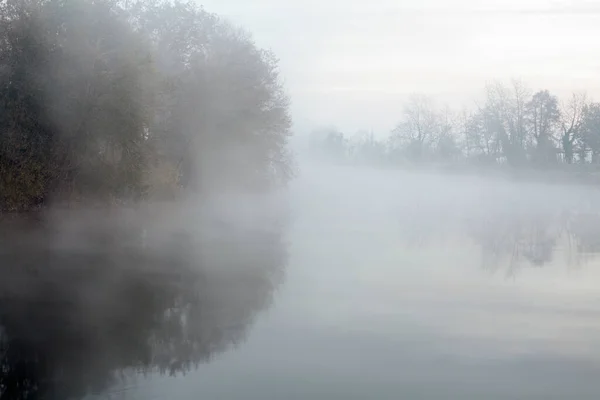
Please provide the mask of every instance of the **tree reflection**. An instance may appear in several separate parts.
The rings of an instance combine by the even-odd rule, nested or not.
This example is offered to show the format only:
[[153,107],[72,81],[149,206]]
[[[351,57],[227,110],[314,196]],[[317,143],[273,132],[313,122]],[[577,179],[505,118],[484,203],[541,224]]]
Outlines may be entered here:
[[176,373],[188,371],[231,345],[241,342],[256,313],[268,306],[274,288],[280,280],[286,258],[281,224],[240,224],[231,216],[217,218],[214,213],[196,218],[183,217],[187,222],[160,220],[155,212],[142,216],[138,211],[133,213],[42,216],[36,220],[4,222],[0,240],[0,350],[1,364],[0,387],[2,399],[77,398],[91,392],[100,392],[126,371]]
[[583,213],[578,213],[571,217],[568,227],[571,242],[575,247],[578,253],[585,255],[595,254],[600,252],[600,215],[592,212],[581,212]]
[[492,270],[506,269],[508,275],[513,275],[520,269],[527,266],[542,267],[554,261],[557,252],[562,251],[569,257],[567,262],[571,265],[580,263],[584,257],[589,260],[600,253],[600,215],[594,212],[573,210],[560,210],[556,212],[526,213],[521,214],[513,213],[497,214],[479,221],[474,227],[472,223],[469,232],[472,240],[481,247],[482,255],[482,262],[484,267]]
[[482,267],[493,272],[503,271],[509,276],[513,276],[523,268],[534,267],[543,267],[555,261],[557,254],[565,255],[569,266],[578,265],[584,261],[588,261],[600,254],[600,213],[584,206],[579,207],[571,205],[567,207],[549,204],[536,208],[515,201],[506,205],[495,203],[470,209],[465,207],[454,208],[450,205],[435,203],[429,209],[425,203],[421,201],[419,210],[413,209],[403,210],[399,218],[399,236],[404,243],[410,246],[436,245],[449,238],[466,238],[480,250]]
[[507,275],[514,275],[518,269],[526,265],[540,267],[552,261],[560,233],[560,228],[556,223],[556,219],[549,215],[541,214],[519,214],[498,213],[477,221],[469,226],[470,238],[480,246],[482,255],[482,266],[493,271],[506,268]]

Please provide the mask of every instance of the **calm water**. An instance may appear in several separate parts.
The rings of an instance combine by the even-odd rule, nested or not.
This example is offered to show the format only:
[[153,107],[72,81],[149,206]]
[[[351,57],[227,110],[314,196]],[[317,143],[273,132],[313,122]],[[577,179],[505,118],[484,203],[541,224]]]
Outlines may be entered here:
[[[89,291],[111,287],[119,280],[104,276],[105,285],[87,283],[86,310],[76,312],[62,305],[47,306],[38,298],[34,310],[50,310],[71,324],[40,335],[55,320],[34,315],[36,334],[31,334],[32,320],[18,317],[31,299],[1,303],[12,312],[2,311],[14,341],[22,344],[27,362],[44,355],[46,368],[59,366],[83,386],[95,385],[99,398],[152,399],[597,399],[600,395],[600,263],[600,192],[579,187],[555,186],[358,169],[306,166],[290,192],[293,218],[287,231],[258,230],[252,221],[219,239],[213,238],[217,224],[201,237],[212,244],[192,258],[204,261],[185,278],[151,278],[139,271],[130,278],[140,292],[132,297],[130,287],[107,303],[89,299]],[[124,383],[100,383],[95,377],[121,368],[148,372]],[[88,340],[94,329],[80,327],[83,319],[93,327],[113,327]],[[57,377],[38,367],[34,378]],[[231,217],[238,221],[246,214],[239,210]],[[91,369],[82,362],[101,359]],[[60,342],[62,353],[47,350]],[[164,376],[153,373],[158,367],[168,372]],[[53,385],[51,393],[59,393],[61,385]],[[156,287],[139,281],[161,282]],[[65,342],[76,337],[81,343]]]
[[308,167],[292,192],[294,219],[289,237],[290,255],[286,281],[277,292],[273,307],[259,317],[244,344],[219,356],[186,377],[142,379],[131,398],[276,399],[597,399],[600,392],[600,268],[594,256],[600,233],[592,205],[598,205],[598,193],[590,189],[483,181],[472,178],[448,178],[339,168],[320,170]]

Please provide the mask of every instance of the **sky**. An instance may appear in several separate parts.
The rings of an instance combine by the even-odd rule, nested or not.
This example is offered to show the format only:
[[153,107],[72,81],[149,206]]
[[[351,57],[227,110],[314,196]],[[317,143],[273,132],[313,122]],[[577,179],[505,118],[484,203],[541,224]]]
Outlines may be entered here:
[[486,83],[498,80],[522,79],[532,90],[547,88],[563,98],[572,92],[584,90],[593,98],[600,98],[600,1],[578,0],[565,1],[551,0],[204,0],[198,0],[207,10],[221,15],[252,33],[258,46],[272,49],[280,59],[281,74],[292,101],[292,113],[297,133],[301,134],[320,126],[335,126],[344,131],[372,130],[377,134],[387,134],[400,119],[403,101],[413,92],[432,96],[440,106],[448,106],[458,110],[474,106]]

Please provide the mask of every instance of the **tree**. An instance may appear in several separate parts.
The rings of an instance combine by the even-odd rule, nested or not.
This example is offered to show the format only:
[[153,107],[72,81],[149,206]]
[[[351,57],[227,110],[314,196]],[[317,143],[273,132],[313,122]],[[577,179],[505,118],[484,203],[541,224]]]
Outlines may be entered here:
[[592,162],[597,163],[600,161],[598,157],[600,154],[600,103],[591,103],[584,106],[581,125],[581,141],[583,146],[591,150],[592,154]]
[[461,153],[457,140],[456,130],[457,120],[456,116],[452,112],[449,107],[446,106],[438,118],[439,124],[435,140],[435,146],[434,150],[436,159],[446,162],[455,161],[457,157],[459,157]]
[[501,146],[496,131],[496,121],[493,115],[487,107],[484,107],[471,114],[465,122],[465,141],[468,146],[468,154],[471,158],[473,156],[486,163],[492,162],[496,162],[501,152]]
[[347,138],[345,138],[344,134],[334,127],[322,128],[311,132],[311,150],[313,154],[320,158],[338,161],[342,161],[347,158],[349,150],[349,146]]
[[284,185],[293,174],[287,143],[292,130],[288,98],[279,79],[278,61],[274,54],[257,48],[249,35],[191,3],[167,2],[149,6],[139,1],[133,8],[140,8],[138,19],[141,31],[151,38],[158,61],[157,65],[162,77],[159,106],[162,112],[151,127],[151,132],[171,161],[181,168],[184,184],[199,191],[232,186],[263,188],[275,183]]
[[560,115],[557,98],[549,93],[546,89],[534,94],[530,101],[526,105],[526,112],[527,122],[534,148],[534,152],[533,157],[536,162],[545,164],[556,160],[553,141],[555,132],[558,127],[560,120]]
[[422,160],[425,156],[427,147],[434,139],[438,126],[438,118],[431,99],[425,95],[413,94],[409,98],[403,109],[403,119],[391,133],[395,137],[397,142],[404,148],[409,158],[416,160]]
[[147,176],[155,171],[170,171],[165,175],[177,177],[178,185],[204,193],[229,188],[261,190],[286,183],[294,173],[286,144],[290,135],[289,102],[279,78],[278,61],[271,52],[257,48],[249,35],[192,3],[152,1],[148,2],[31,0],[0,2],[0,175],[0,211],[25,211],[51,202],[110,202],[137,201],[147,196],[154,181]]
[[527,101],[529,91],[521,82],[516,80],[512,82],[512,87],[508,88],[498,83],[488,86],[486,92],[486,100],[483,112],[487,119],[490,127],[502,149],[502,152],[509,164],[516,166],[525,163],[525,142],[526,138],[525,117],[525,105]]
[[573,164],[574,146],[580,136],[580,132],[583,121],[584,108],[587,102],[587,97],[585,93],[573,93],[569,101],[562,106],[560,123],[561,127],[561,144],[564,154],[565,162],[569,164]]
[[1,144],[0,171],[0,211],[25,210],[51,200],[77,201],[82,198],[100,198],[110,201],[115,199],[136,198],[143,195],[142,177],[146,166],[144,157],[147,152],[145,130],[149,123],[151,94],[146,91],[145,80],[149,73],[149,51],[120,15],[114,2],[66,2],[37,0],[29,2],[2,2],[0,12],[2,22],[0,56],[0,104],[3,111],[0,115]]

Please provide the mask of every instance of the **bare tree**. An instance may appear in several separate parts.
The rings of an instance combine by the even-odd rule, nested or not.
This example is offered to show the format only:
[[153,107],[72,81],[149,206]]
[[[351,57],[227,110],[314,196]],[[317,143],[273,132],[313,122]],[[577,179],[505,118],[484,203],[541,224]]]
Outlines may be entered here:
[[415,159],[422,159],[426,150],[426,146],[429,145],[434,138],[439,124],[438,118],[431,99],[425,95],[413,94],[405,105],[403,111],[403,119],[391,133],[396,138],[396,142],[401,144],[408,152],[409,157]]
[[583,92],[573,93],[569,101],[562,105],[561,114],[561,144],[564,155],[565,162],[569,164],[573,164],[574,149],[574,145],[579,137],[581,128],[583,121],[584,109],[587,103],[587,95]]
[[550,94],[548,90],[543,90],[534,94],[531,100],[526,104],[527,122],[529,134],[534,148],[534,160],[541,163],[546,163],[556,159],[556,155],[554,147],[555,134],[559,125],[560,117],[557,97]]
[[455,160],[461,153],[461,151],[457,141],[457,137],[456,133],[459,128],[460,117],[452,111],[449,106],[445,106],[443,110],[440,113],[438,119],[438,125],[435,140],[435,157],[442,161],[448,161]]
[[455,122],[456,126],[456,130],[457,138],[462,154],[467,158],[471,156],[474,147],[468,134],[468,129],[470,120],[472,115],[467,108],[463,108],[459,113],[457,113]]
[[509,117],[509,130],[511,142],[513,146],[517,146],[519,150],[523,150],[525,146],[526,134],[526,106],[530,97],[530,91],[521,80],[514,80],[511,82],[512,96],[510,100]]
[[584,107],[581,129],[581,138],[582,146],[586,149],[590,149],[592,153],[592,162],[597,163],[600,161],[598,156],[600,155],[600,103],[590,103]]
[[465,143],[469,145],[468,156],[475,157],[484,162],[490,162],[496,160],[501,151],[501,147],[496,134],[495,122],[496,120],[491,111],[486,107],[479,107],[473,114],[469,115],[468,120],[465,121]]
[[484,108],[484,114],[488,120],[488,125],[494,134],[496,142],[501,146],[502,152],[509,164],[513,165],[522,164],[525,159],[525,153],[524,148],[526,136],[525,121],[525,107],[529,95],[529,91],[519,80],[513,80],[510,88],[498,82],[489,86],[486,89],[486,102]]

